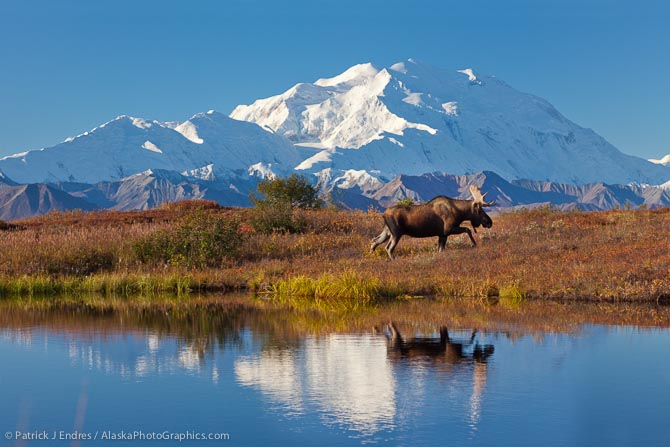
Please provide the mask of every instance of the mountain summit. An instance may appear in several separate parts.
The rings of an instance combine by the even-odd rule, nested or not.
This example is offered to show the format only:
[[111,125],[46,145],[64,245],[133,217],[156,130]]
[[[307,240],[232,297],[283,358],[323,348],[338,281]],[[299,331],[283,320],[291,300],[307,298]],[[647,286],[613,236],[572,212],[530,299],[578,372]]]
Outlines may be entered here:
[[510,179],[526,178],[574,183],[602,181],[612,183],[662,183],[670,179],[670,170],[637,157],[625,155],[593,131],[579,126],[566,118],[544,99],[516,90],[494,76],[483,75],[472,69],[444,70],[411,59],[379,70],[370,64],[357,65],[334,77],[296,85],[282,94],[237,107],[231,114],[232,118],[254,122],[286,137],[298,145],[312,148],[313,153],[296,168],[322,177],[335,175],[330,171],[362,170],[388,180],[400,174],[418,175],[436,171],[464,174],[490,170]]

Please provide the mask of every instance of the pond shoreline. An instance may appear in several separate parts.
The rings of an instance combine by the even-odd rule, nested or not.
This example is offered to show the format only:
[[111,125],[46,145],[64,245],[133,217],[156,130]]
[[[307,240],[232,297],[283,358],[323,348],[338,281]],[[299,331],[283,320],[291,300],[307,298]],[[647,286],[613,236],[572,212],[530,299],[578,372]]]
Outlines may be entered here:
[[116,321],[124,326],[136,324],[142,325],[151,321],[164,321],[168,327],[177,327],[182,321],[185,325],[221,318],[227,319],[242,315],[250,315],[290,327],[295,331],[309,333],[378,331],[392,321],[415,332],[430,332],[442,326],[502,331],[520,329],[564,332],[583,324],[622,325],[645,327],[670,327],[670,306],[636,302],[630,303],[533,301],[516,302],[503,300],[456,298],[449,299],[421,298],[388,301],[355,309],[333,308],[326,309],[309,306],[296,308],[254,295],[238,293],[218,294],[211,293],[186,296],[159,295],[130,298],[120,297],[104,297],[99,295],[51,297],[15,298],[0,300],[0,326],[11,326],[12,322],[29,321],[29,326],[48,320],[53,316],[64,317],[84,325],[88,322],[94,327],[104,321]]
[[[17,298],[54,298],[96,294],[102,297],[121,297],[129,299],[147,297],[164,294],[185,297],[196,295],[211,295],[247,293],[257,295],[296,307],[309,306],[313,301],[326,300],[340,301],[344,306],[346,301],[357,302],[364,305],[416,299],[470,299],[492,301],[530,302],[630,304],[639,303],[663,305],[670,305],[670,293],[656,290],[634,296],[596,293],[581,295],[575,291],[568,293],[564,291],[554,294],[536,290],[526,291],[516,283],[499,287],[489,282],[483,286],[468,285],[459,290],[443,284],[413,284],[407,285],[397,282],[384,282],[375,277],[364,277],[350,271],[345,271],[338,274],[324,274],[313,277],[301,274],[278,279],[274,282],[255,279],[245,281],[244,277],[221,280],[218,273],[210,279],[206,273],[186,273],[182,275],[176,273],[103,274],[83,276],[50,276],[44,275],[12,277],[0,276],[0,299]],[[286,300],[290,294],[295,300]],[[316,290],[320,285],[323,290]],[[332,290],[324,290],[329,286]]]

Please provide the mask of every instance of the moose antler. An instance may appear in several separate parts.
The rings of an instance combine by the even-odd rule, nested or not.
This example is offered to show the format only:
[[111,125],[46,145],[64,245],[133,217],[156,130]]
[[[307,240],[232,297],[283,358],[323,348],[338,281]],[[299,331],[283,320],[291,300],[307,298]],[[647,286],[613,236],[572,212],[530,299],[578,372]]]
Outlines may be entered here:
[[480,188],[475,185],[470,185],[470,190],[474,200],[476,203],[480,203],[483,206],[492,206],[495,204],[495,200],[491,202],[487,202],[486,203],[485,198],[488,193],[489,192],[482,194]]

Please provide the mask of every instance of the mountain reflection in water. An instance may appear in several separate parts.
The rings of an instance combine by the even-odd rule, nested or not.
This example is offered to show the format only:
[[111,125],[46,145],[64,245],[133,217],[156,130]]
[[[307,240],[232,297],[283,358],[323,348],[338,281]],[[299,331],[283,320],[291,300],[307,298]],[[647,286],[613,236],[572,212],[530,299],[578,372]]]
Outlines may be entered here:
[[[452,376],[458,380],[471,374],[472,393],[469,399],[469,422],[474,429],[478,421],[487,372],[487,361],[494,351],[492,344],[483,346],[475,342],[476,332],[466,342],[450,339],[447,327],[441,327],[439,337],[425,337],[403,338],[395,323],[389,323],[387,335],[330,335],[322,337],[307,337],[298,355],[290,350],[265,351],[255,355],[240,357],[235,364],[236,378],[242,385],[256,387],[273,401],[299,414],[312,401],[322,413],[329,415],[337,422],[368,436],[379,430],[393,428],[398,409],[396,399],[398,385],[393,369],[434,369],[447,380]],[[418,379],[409,385],[418,393],[426,392]]]
[[235,375],[241,385],[257,387],[275,403],[301,413],[315,404],[318,411],[332,419],[364,434],[371,434],[381,429],[392,427],[396,411],[395,393],[396,383],[386,355],[386,344],[382,338],[366,335],[330,335],[322,337],[309,337],[304,340],[299,352],[283,351],[264,351],[258,354],[240,357],[235,363]]

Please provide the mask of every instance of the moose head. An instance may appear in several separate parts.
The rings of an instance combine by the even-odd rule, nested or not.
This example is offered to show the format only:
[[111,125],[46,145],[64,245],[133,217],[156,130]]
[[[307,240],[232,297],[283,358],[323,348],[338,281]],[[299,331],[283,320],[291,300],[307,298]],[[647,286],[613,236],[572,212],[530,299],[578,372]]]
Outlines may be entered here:
[[482,194],[480,189],[474,185],[470,185],[470,191],[473,198],[471,208],[472,215],[470,221],[474,228],[481,226],[485,228],[491,228],[493,224],[492,220],[484,210],[484,207],[494,206],[495,201],[490,202],[486,202],[485,198],[488,193]]

